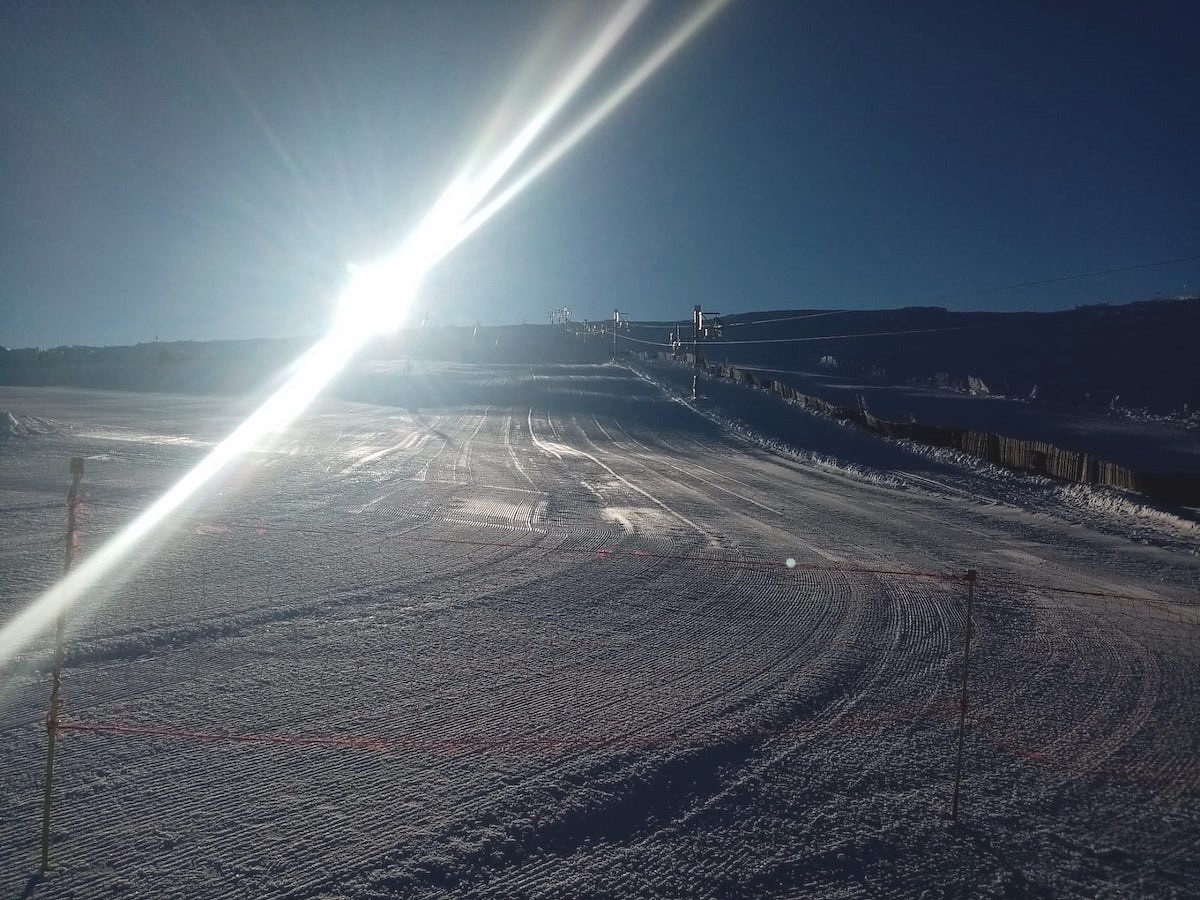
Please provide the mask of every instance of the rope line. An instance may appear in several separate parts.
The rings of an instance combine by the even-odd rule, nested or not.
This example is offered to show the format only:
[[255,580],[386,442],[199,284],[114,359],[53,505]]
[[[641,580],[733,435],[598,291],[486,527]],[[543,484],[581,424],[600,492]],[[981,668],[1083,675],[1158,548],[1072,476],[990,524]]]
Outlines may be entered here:
[[[560,546],[545,551],[612,558],[637,558],[696,563],[733,568],[806,571],[845,574],[864,574],[937,580],[953,583],[965,583],[965,573],[858,566],[841,566],[796,562],[795,567],[778,560],[752,558],[730,559],[692,554],[659,553],[641,550],[620,550],[610,547],[595,548]],[[424,522],[404,531],[378,532],[360,528],[316,527],[299,527],[262,522],[203,522],[200,527],[235,530],[253,530],[260,536],[275,532],[314,536],[345,535],[361,536],[373,542],[400,540],[421,543],[536,550],[540,545],[499,540],[484,541],[461,538],[442,538],[417,534],[415,530],[427,526]],[[1175,607],[1188,605],[1177,600],[1109,591],[1089,590],[1045,583],[1018,581],[992,575],[985,569],[978,569],[978,588],[995,587],[1018,590],[1026,590]],[[162,577],[177,579],[178,574]]]
[[[966,573],[845,565],[829,565],[796,561],[792,567],[784,561],[756,558],[731,559],[693,554],[675,554],[636,550],[621,550],[611,547],[596,548],[560,546],[544,549],[548,553],[567,553],[608,558],[648,559],[677,562],[696,563],[729,568],[822,572],[853,575],[860,574],[938,580],[950,583],[966,583]],[[535,550],[540,545],[499,540],[490,541],[426,536],[411,531],[393,532],[371,532],[357,528],[308,528],[262,523],[211,523],[225,528],[313,535],[344,534],[370,536],[380,541],[397,540],[436,544]],[[1051,584],[1018,581],[990,575],[987,570],[979,569],[977,585],[981,588],[989,586],[1173,606],[1180,605],[1177,601],[1115,592],[1081,589]]]
[[[637,550],[620,550],[610,547],[599,548],[560,546],[544,549],[548,553],[568,553],[609,558],[647,559],[664,561],[698,563],[731,568],[819,571],[843,574],[865,574],[920,578],[956,582],[966,581],[966,574],[860,566],[839,566],[796,562],[791,566],[785,561],[756,558],[731,559],[693,554],[675,554]],[[313,535],[346,534],[368,536],[380,540],[395,540],[486,548],[490,547],[533,550],[542,548],[538,544],[522,543],[497,539],[491,541],[425,536],[408,531],[389,533],[370,532],[363,529],[309,528],[254,523],[223,522],[219,523],[204,523],[211,526],[260,532],[282,531],[288,533]]]
[[1182,604],[1168,599],[1100,591],[1077,589],[1063,586],[1045,585],[1001,579],[988,579],[988,583],[997,586],[1012,589],[1037,590],[1079,596],[1118,600],[1170,606],[1183,606],[1188,609],[1187,604]]
[[[724,558],[693,554],[675,554],[638,550],[622,550],[612,547],[580,547],[564,546],[541,548],[539,544],[510,541],[436,537],[416,533],[417,529],[427,527],[427,523],[421,523],[403,531],[385,532],[372,531],[362,528],[293,526],[265,522],[205,522],[195,527],[234,530],[251,530],[261,537],[271,533],[281,533],[314,536],[348,535],[366,538],[361,546],[393,540],[453,546],[526,550],[542,549],[544,554],[558,553],[621,559],[644,559],[688,563],[743,570],[761,569],[779,572],[824,572],[847,575],[866,575],[934,580],[949,583],[966,583],[966,574],[944,571],[911,570],[880,567],[807,563],[796,560],[792,567],[785,561],[757,558]],[[978,569],[978,587],[984,589],[990,587],[1148,604],[1170,607],[1191,608],[1189,604],[1177,600],[1109,591],[1091,590],[1037,582],[1023,582],[992,575],[986,569]],[[165,578],[180,580],[178,573]]]
[[[491,737],[467,734],[439,737],[416,735],[388,738],[317,735],[299,735],[206,731],[193,729],[59,720],[59,731],[133,738],[168,738],[206,743],[233,743],[387,753],[414,752],[472,753],[495,752],[548,752],[614,750],[646,750],[709,746],[714,740],[756,742],[782,738],[800,739],[828,732],[877,732],[886,728],[948,727],[956,712],[950,699],[913,715],[893,710],[875,715],[849,715],[829,723],[803,722],[777,728],[710,735],[662,735],[612,734],[604,736],[556,736],[512,735]],[[1019,743],[998,727],[989,714],[971,714],[967,718],[977,736],[1012,756],[1039,767],[1075,771],[1071,758]],[[1167,773],[1157,777],[1126,765],[1101,769],[1111,774],[1145,783],[1174,785],[1189,795],[1198,789],[1195,779],[1180,779]]]
[[[436,736],[410,734],[397,737],[365,737],[349,735],[299,735],[214,731],[162,726],[145,726],[103,722],[59,721],[59,730],[133,737],[163,737],[211,743],[246,743],[306,747],[324,747],[385,753],[413,751],[477,752],[495,750],[537,750],[548,751],[617,748],[659,748],[706,744],[712,742],[713,735],[689,736],[677,733],[661,735],[627,734],[590,735],[502,735],[492,736],[465,734]],[[870,716],[852,716],[837,725],[838,729],[860,731],[899,725],[910,725],[950,718],[955,714],[952,704],[948,702],[916,716],[893,712]],[[722,739],[758,741],[825,730],[817,723],[797,723],[773,729],[758,729],[721,735]]]
[[307,747],[321,747],[389,753],[407,751],[473,752],[504,749],[519,750],[541,750],[600,749],[607,747],[656,747],[675,746],[688,742],[674,736],[614,735],[610,736],[554,737],[525,736],[519,735],[490,737],[475,735],[437,737],[410,735],[397,738],[369,738],[363,737],[283,735],[231,732],[216,732],[152,726],[134,726],[109,723],[59,722],[60,730],[140,737],[165,737],[214,743],[250,743]]

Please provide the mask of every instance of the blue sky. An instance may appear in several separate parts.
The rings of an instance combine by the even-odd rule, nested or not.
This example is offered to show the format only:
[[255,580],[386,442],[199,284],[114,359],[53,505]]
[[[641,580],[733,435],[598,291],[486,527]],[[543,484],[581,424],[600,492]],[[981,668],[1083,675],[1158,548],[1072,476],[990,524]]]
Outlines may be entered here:
[[[744,0],[734,3],[594,133],[454,252],[426,281],[420,304],[432,323],[545,321],[549,307],[568,305],[579,318],[600,318],[617,306],[636,319],[686,318],[693,302],[728,313],[755,309],[940,305],[961,309],[1049,309],[1200,291],[1200,260],[999,293],[992,287],[1200,254],[1200,84],[1191,61],[1199,15],[1190,3],[814,3]],[[473,152],[504,99],[510,125],[558,58],[612,6],[497,1],[425,3],[11,3],[0,11],[0,345],[40,346],[317,334],[329,324],[347,261],[367,262],[396,244]],[[651,7],[590,89],[562,118],[569,125],[692,6],[669,1]]]

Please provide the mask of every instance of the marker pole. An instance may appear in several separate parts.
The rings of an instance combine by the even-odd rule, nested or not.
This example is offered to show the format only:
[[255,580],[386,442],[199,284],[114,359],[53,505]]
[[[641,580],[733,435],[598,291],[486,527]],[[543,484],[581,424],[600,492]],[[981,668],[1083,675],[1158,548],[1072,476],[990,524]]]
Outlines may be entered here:
[[[49,853],[50,849],[54,767],[64,650],[65,612],[60,612],[56,621],[54,664],[49,709],[46,720],[48,738],[46,764],[41,845],[41,872],[47,872],[50,867]],[[74,559],[77,541],[77,523],[78,489],[84,473],[84,460],[80,457],[73,457],[70,464],[72,480],[67,499],[68,519],[64,565],[64,575],[70,572]]]
[[964,740],[965,720],[968,707],[968,676],[973,625],[973,597],[977,574],[975,570],[970,570],[965,574],[968,587],[964,651],[960,700],[960,716],[959,720],[957,758],[951,817],[957,820],[959,807],[961,779],[963,768]]

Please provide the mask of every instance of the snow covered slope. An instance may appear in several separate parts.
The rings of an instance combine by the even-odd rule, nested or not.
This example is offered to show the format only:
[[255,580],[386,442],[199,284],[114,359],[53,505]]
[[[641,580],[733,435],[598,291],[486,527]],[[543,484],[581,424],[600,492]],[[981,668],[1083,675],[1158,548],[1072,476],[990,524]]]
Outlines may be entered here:
[[[49,639],[0,673],[0,896],[349,897],[671,896],[1182,895],[1196,892],[1200,861],[1200,719],[1194,701],[1200,666],[1197,535],[1118,506],[1081,509],[1044,484],[882,441],[806,415],[785,439],[765,437],[776,410],[740,393],[691,406],[635,373],[614,366],[489,367],[397,376],[390,406],[324,402],[171,523],[111,590],[71,612],[52,874],[35,880]],[[91,552],[206,451],[237,419],[227,400],[0,387],[0,409],[56,424],[41,434],[25,428],[0,445],[0,620],[6,621],[57,576],[68,458],[87,457],[83,552]],[[968,568],[979,570],[962,817],[949,821]]]

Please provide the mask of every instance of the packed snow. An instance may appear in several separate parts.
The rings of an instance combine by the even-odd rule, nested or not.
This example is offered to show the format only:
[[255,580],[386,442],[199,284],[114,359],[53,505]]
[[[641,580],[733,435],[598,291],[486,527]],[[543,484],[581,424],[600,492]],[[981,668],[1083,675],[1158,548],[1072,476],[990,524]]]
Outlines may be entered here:
[[[379,404],[321,401],[174,518],[110,584],[69,613],[51,873],[36,874],[52,636],[0,671],[0,896],[479,897],[1194,895],[1200,886],[1200,717],[1194,700],[1200,668],[1200,536],[1187,516],[1085,486],[1067,487],[875,436],[800,410],[767,392],[705,380],[694,402],[687,370],[661,366],[468,366],[378,367]],[[0,388],[5,440],[0,443],[0,622],[34,600],[61,572],[68,459],[86,458],[80,553],[92,553],[222,438],[246,410],[247,401],[50,388]],[[950,820],[969,569],[977,571],[961,815]]]
[[5,442],[12,439],[33,435],[51,433],[54,429],[54,423],[43,420],[33,416],[17,416],[7,410],[0,409],[0,442]]

